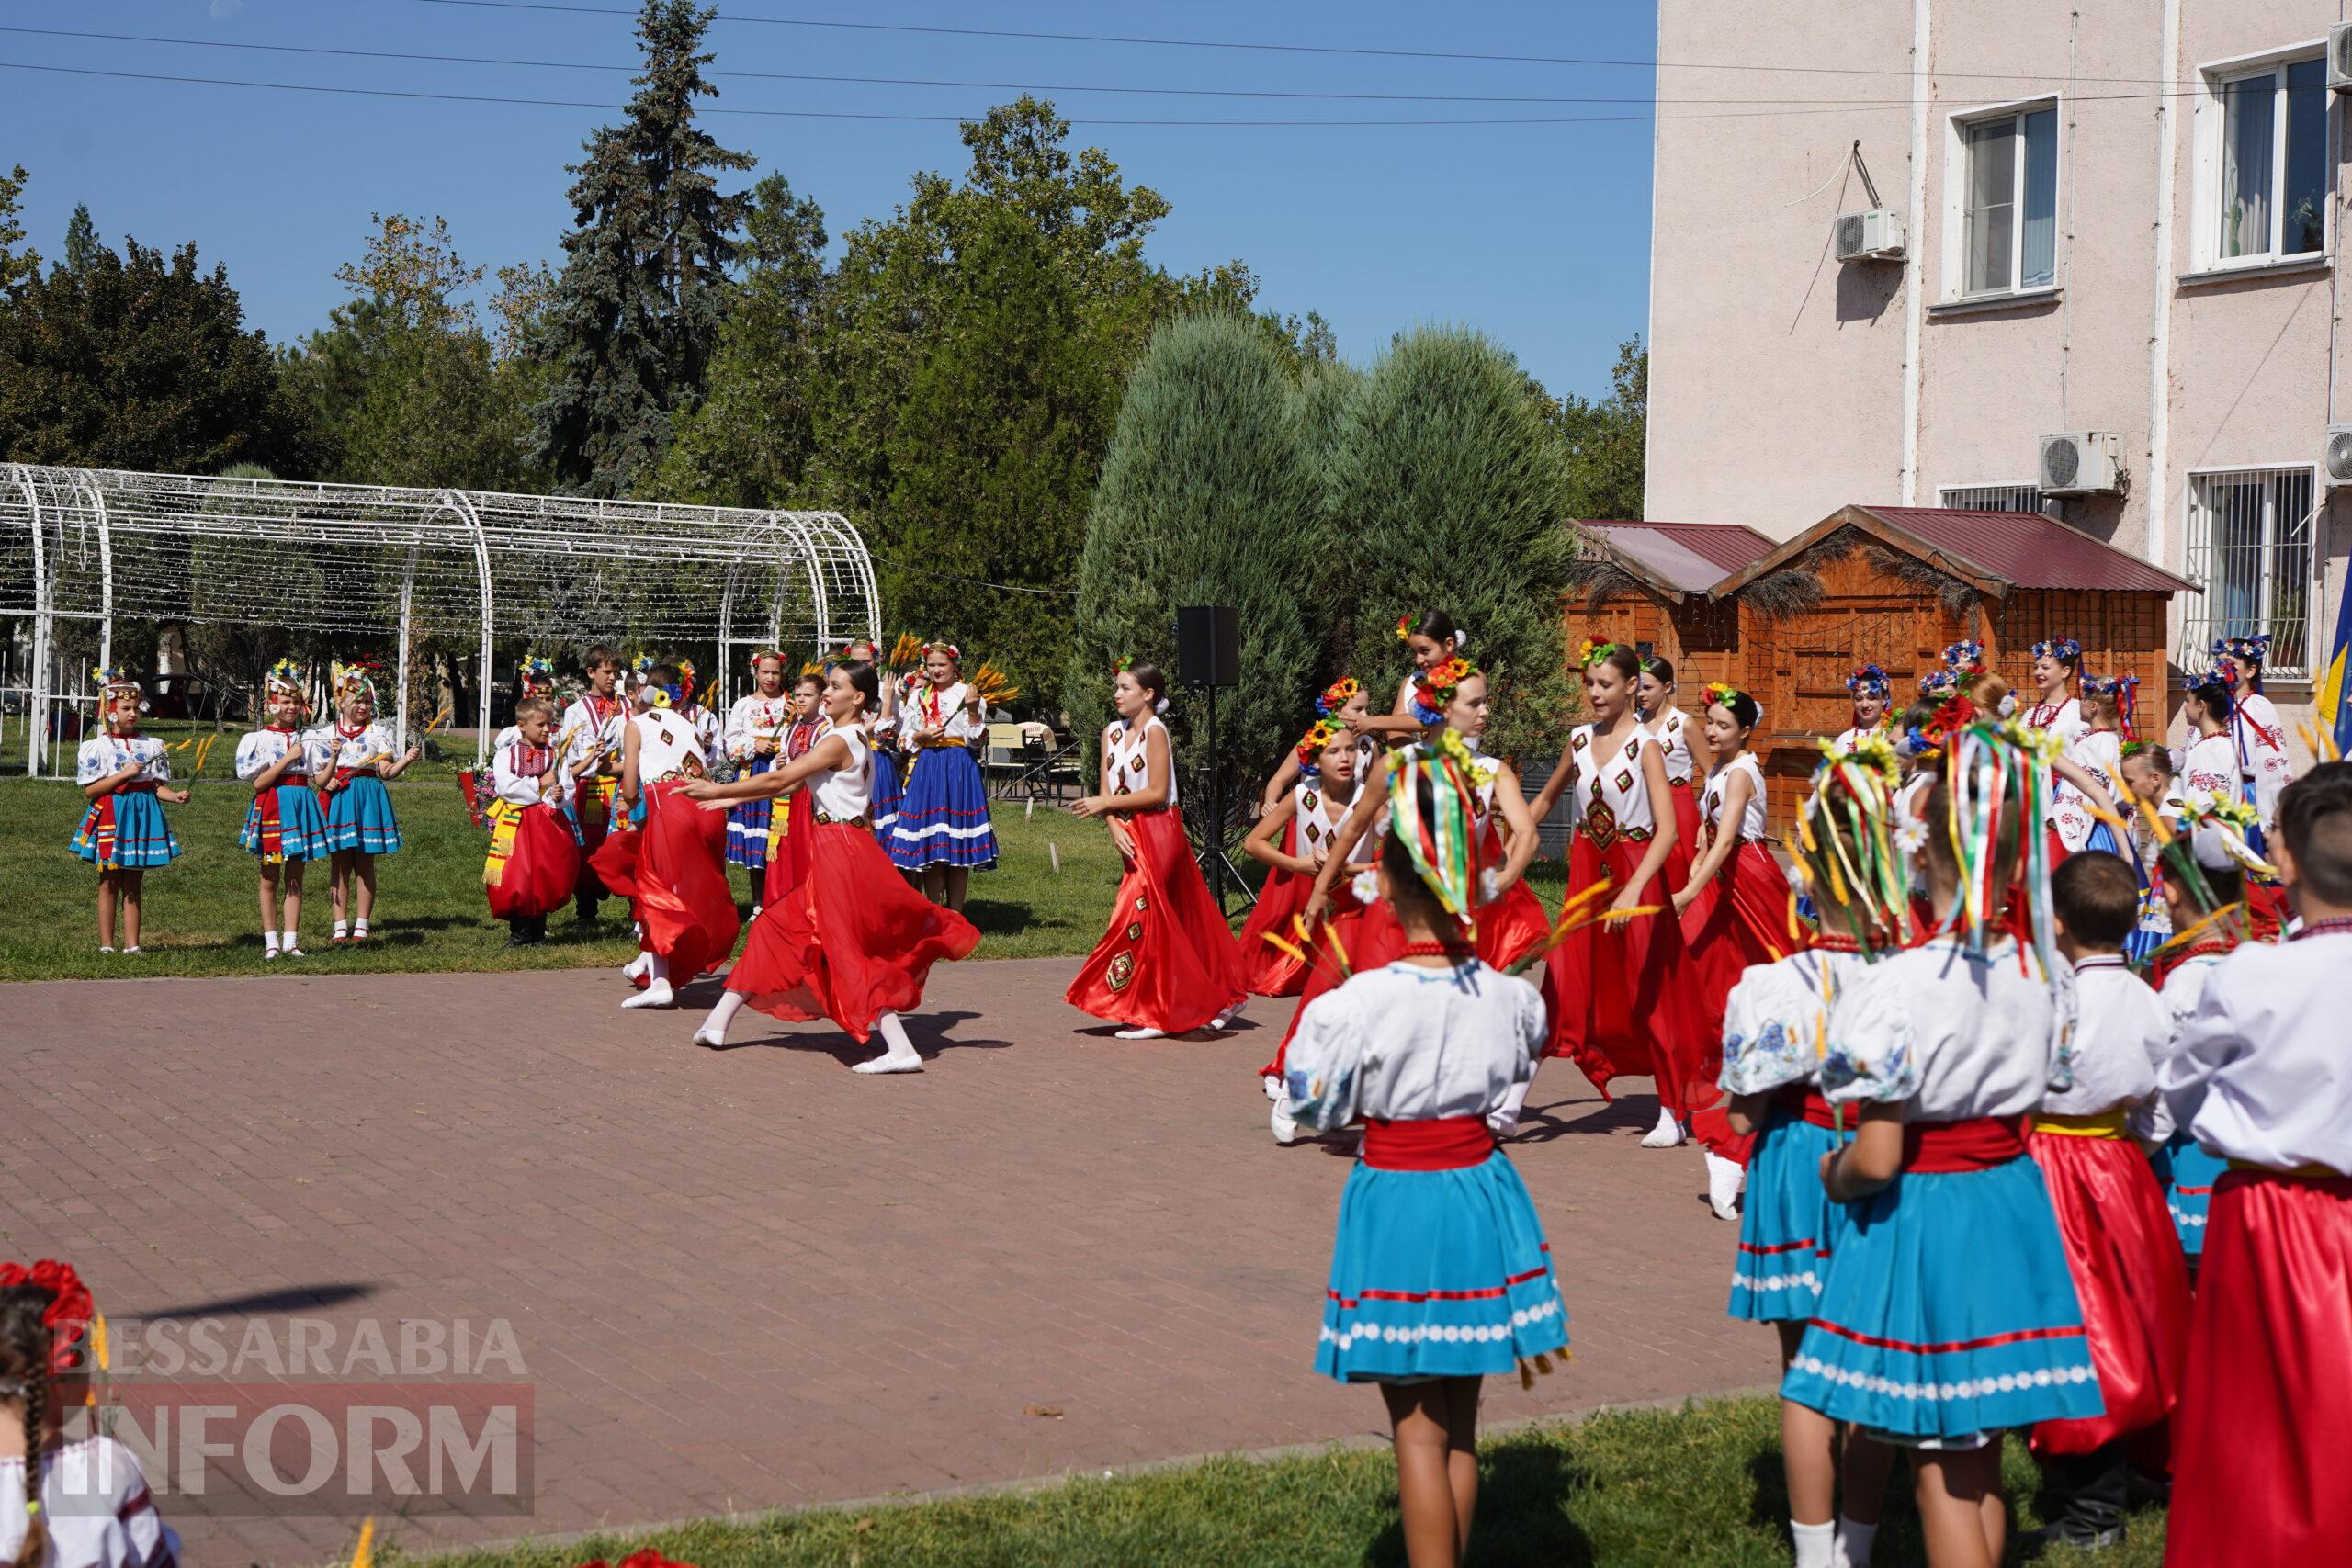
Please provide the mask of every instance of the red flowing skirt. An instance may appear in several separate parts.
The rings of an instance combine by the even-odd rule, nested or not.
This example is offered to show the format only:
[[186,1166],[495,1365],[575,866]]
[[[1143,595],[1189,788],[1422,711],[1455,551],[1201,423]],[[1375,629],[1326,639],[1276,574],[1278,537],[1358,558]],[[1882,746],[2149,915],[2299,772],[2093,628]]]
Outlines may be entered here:
[[1245,998],[1249,991],[1243,953],[1200,874],[1177,811],[1164,808],[1135,814],[1127,818],[1136,847],[1120,884],[1107,930],[1066,992],[1066,1001],[1085,1013],[1131,1028],[1152,1028],[1172,1035],[1198,1029]]
[[2184,1565],[2229,1564],[2233,1568],[2299,1568],[2343,1561],[2352,1532],[2352,1485],[2346,1485],[2344,1456],[2352,1444],[2352,1179],[2302,1179],[2233,1170],[2215,1183],[2184,1383],[2174,1427],[2174,1484],[2167,1532],[2167,1562]]
[[[1384,966],[1402,956],[1408,940],[1391,908],[1383,900],[1365,905],[1354,897],[1351,877],[1342,877],[1332,891],[1330,913],[1324,930],[1314,932],[1315,943],[1300,998],[1272,1061],[1259,1071],[1261,1077],[1284,1076],[1287,1049],[1306,1007],[1317,998],[1343,984],[1349,975]],[[1345,974],[1330,950],[1334,940],[1346,959]]]
[[[1263,997],[1298,996],[1307,983],[1307,964],[1263,939],[1269,931],[1299,947],[1292,919],[1303,911],[1313,889],[1313,878],[1275,867],[1269,869],[1239,938],[1249,993]],[[1295,821],[1285,831],[1283,852],[1290,854],[1297,834]]]
[[807,821],[794,824],[786,841],[798,840],[807,869],[788,893],[770,898],[752,925],[742,956],[728,976],[726,989],[744,995],[748,1005],[783,1020],[829,1018],[861,1043],[867,1041],[878,1015],[918,1007],[933,964],[967,958],[978,948],[980,934],[963,915],[930,902],[908,884],[869,828],[845,823],[816,824],[812,808]]
[[1702,820],[1696,792],[1692,784],[1669,785],[1677,829],[1676,840],[1670,847],[1661,874],[1670,893],[1679,893],[1687,886],[1690,867],[1695,858]]
[[2050,1191],[2080,1304],[2105,1410],[2097,1417],[2040,1423],[2032,1429],[2031,1445],[2036,1453],[2085,1454],[2109,1441],[2160,1426],[2179,1398],[2186,1361],[2191,1302],[2186,1260],[2153,1169],[2138,1145],[2130,1139],[2036,1133],[2028,1145]]
[[724,867],[726,813],[706,810],[678,794],[674,781],[648,785],[646,819],[639,830],[611,832],[588,858],[590,865],[609,892],[629,898],[641,928],[640,948],[665,959],[673,983],[681,984],[720,966],[731,953],[740,931],[740,915]]
[[[1720,1069],[1721,1040],[1707,1041],[1695,1012],[1690,962],[1679,925],[1670,909],[1627,922],[1589,923],[1567,936],[1546,959],[1555,1008],[1547,1055],[1570,1056],[1607,1099],[1611,1081],[1620,1076],[1653,1077],[1662,1106],[1680,1117],[1710,1102]],[[1605,870],[1620,889],[1629,882],[1648,846],[1623,839],[1604,852],[1580,832],[1570,849],[1569,897],[1599,882]],[[1654,880],[1644,895],[1645,904],[1665,904],[1668,897],[1661,880]]]
[[515,822],[514,839],[498,884],[484,886],[492,916],[505,920],[537,919],[558,910],[572,898],[582,865],[582,850],[559,809],[536,804],[525,807]]
[[[1779,863],[1762,842],[1745,841],[1687,907],[1679,920],[1694,981],[1692,1010],[1702,1039],[1715,1043],[1717,1061],[1728,994],[1749,966],[1775,962],[1805,943],[1789,931],[1789,884]],[[1732,1132],[1721,1093],[1712,1081],[1691,1087],[1693,1136],[1719,1156],[1745,1165],[1754,1140]]]
[[764,865],[760,898],[763,906],[785,900],[809,874],[812,832],[815,826],[814,807],[807,789],[796,789],[787,798],[773,803],[772,811],[784,813],[785,827]]

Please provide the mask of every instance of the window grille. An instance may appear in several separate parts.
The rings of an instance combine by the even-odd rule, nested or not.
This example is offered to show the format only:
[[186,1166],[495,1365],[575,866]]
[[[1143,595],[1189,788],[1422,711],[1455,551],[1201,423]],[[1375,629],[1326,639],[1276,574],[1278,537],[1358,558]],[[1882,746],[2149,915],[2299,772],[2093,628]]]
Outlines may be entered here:
[[2312,468],[2299,466],[2274,469],[2245,469],[2190,475],[2187,574],[2205,591],[2188,600],[2184,614],[2183,665],[2195,671],[2210,665],[2210,646],[2216,638],[2268,633],[2272,639],[2264,670],[2267,676],[2306,680],[2310,668],[2310,613],[2314,592],[2314,522],[2318,498]]
[[2038,488],[2031,484],[1996,484],[1967,487],[1946,487],[1939,490],[1939,505],[1960,510],[2041,513],[2042,498]]

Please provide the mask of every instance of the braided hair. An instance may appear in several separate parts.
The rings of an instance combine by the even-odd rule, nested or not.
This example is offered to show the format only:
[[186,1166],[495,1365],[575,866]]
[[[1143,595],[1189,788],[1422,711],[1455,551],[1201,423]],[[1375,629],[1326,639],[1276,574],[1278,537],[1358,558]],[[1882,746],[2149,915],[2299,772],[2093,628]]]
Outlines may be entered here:
[[57,1298],[46,1287],[25,1283],[0,1288],[0,1390],[13,1390],[20,1402],[24,1452],[24,1500],[27,1520],[24,1538],[16,1558],[16,1568],[39,1568],[50,1559],[50,1542],[41,1503],[42,1454],[51,1390],[51,1329],[43,1317]]

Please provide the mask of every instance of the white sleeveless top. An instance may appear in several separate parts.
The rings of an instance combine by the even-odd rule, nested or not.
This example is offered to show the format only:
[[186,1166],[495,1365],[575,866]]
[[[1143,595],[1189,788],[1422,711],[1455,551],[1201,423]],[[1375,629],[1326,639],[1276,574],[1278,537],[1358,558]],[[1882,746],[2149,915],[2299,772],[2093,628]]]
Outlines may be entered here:
[[1574,762],[1571,787],[1576,791],[1582,829],[1600,848],[1608,849],[1623,837],[1646,841],[1656,829],[1641,760],[1642,750],[1659,742],[1636,724],[1634,734],[1606,756],[1596,754],[1599,727],[1590,723],[1575,727],[1570,742]]
[[842,767],[820,774],[809,787],[820,821],[851,823],[865,818],[870,808],[872,783],[871,744],[865,723],[831,728],[826,735],[844,740],[850,758]]
[[1668,784],[1685,786],[1692,783],[1699,773],[1688,738],[1686,716],[1677,707],[1669,711],[1656,728],[1645,724],[1642,727],[1662,746]]
[[1735,772],[1747,775],[1752,792],[1744,807],[1738,834],[1742,842],[1759,842],[1767,834],[1766,787],[1760,766],[1752,751],[1744,751],[1710,776],[1700,802],[1703,819],[1720,832],[1728,781]]
[[[1341,806],[1324,794],[1317,779],[1303,779],[1294,787],[1295,820],[1294,853],[1309,859],[1317,850],[1329,845],[1337,837],[1366,785],[1360,777],[1357,795]],[[1369,831],[1360,836],[1348,860],[1349,864],[1368,863],[1379,849],[1382,836]]]
[[[1148,714],[1140,723],[1131,724],[1123,719],[1113,722],[1104,731],[1104,753],[1112,795],[1139,793],[1148,783],[1148,737],[1154,728],[1165,733],[1165,726],[1156,715]],[[1169,743],[1170,765],[1166,806],[1173,809],[1179,802],[1172,741]]]
[[694,776],[703,776],[702,738],[689,720],[673,710],[655,708],[638,713],[628,721],[639,736],[638,763],[640,786],[691,771]]

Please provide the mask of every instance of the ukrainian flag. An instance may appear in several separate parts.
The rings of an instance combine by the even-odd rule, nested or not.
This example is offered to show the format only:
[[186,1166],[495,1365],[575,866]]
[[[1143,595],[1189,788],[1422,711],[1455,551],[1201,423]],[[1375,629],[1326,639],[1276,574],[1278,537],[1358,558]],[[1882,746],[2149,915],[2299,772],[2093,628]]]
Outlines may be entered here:
[[2313,716],[2314,725],[2322,731],[2331,731],[2338,754],[2352,754],[2352,579],[2348,579],[2340,597],[2339,612],[2331,657],[2314,696]]

